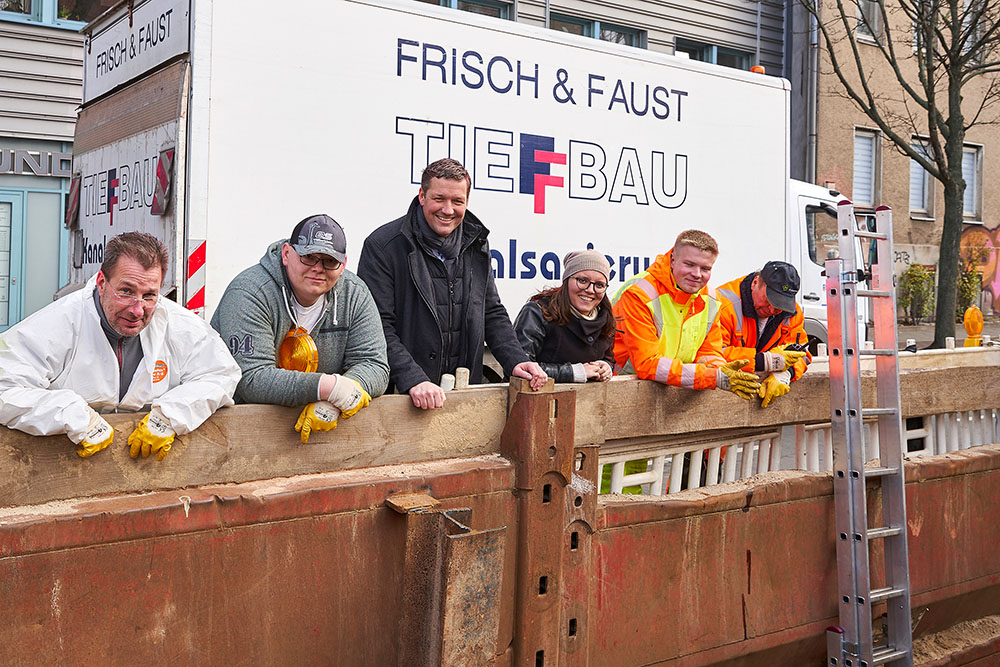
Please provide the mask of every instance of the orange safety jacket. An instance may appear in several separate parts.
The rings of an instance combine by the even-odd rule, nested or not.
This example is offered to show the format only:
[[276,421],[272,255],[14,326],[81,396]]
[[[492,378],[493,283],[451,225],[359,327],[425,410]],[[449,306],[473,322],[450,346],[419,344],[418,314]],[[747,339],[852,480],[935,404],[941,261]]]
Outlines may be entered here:
[[717,303],[704,288],[696,294],[689,294],[676,287],[670,268],[671,251],[658,257],[650,267],[627,282],[612,300],[618,328],[615,339],[614,352],[617,371],[634,372],[639,378],[653,380],[670,385],[702,390],[716,388],[717,368],[725,362],[722,353],[722,334],[717,322],[718,312]]
[[[784,344],[808,342],[803,325],[804,319],[801,307],[797,303],[795,313],[786,313],[770,318],[765,326],[762,338],[758,341],[758,320],[751,296],[750,287],[756,272],[721,285],[715,293],[719,304],[719,321],[723,343],[722,352],[727,361],[739,359],[750,359],[754,361],[744,369],[752,372],[763,367],[762,353]],[[790,368],[793,381],[799,379],[805,372],[812,358],[808,354]]]

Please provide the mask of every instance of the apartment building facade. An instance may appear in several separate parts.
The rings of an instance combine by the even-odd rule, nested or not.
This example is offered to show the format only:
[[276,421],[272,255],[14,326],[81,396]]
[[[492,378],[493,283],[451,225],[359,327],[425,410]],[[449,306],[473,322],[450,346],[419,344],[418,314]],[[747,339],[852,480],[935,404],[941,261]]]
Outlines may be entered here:
[[428,3],[519,22],[670,54],[685,54],[694,59],[748,70],[752,65],[763,64],[768,73],[781,75],[784,58],[784,3],[758,0],[728,0],[721,2],[675,0],[671,1],[636,0],[626,3],[613,3],[600,0],[569,0],[541,2],[537,0],[420,0]]
[[[853,201],[861,214],[872,213],[876,207],[886,205],[893,209],[895,269],[897,277],[915,263],[935,272],[938,260],[944,211],[943,187],[915,161],[901,152],[870,119],[844,94],[844,88],[833,71],[833,60],[809,15],[798,5],[792,11],[789,31],[793,96],[793,153],[791,162],[793,177],[833,186]],[[1000,245],[1000,187],[991,175],[999,172],[995,157],[1000,149],[1000,125],[983,123],[973,126],[967,133],[963,155],[963,176],[967,183],[964,201],[963,253],[979,247],[985,260],[980,265],[983,289],[979,302],[986,312],[1000,309],[996,248]],[[853,22],[857,47],[862,58],[870,64],[868,86],[879,94],[886,109],[891,111],[893,129],[926,147],[926,114],[914,113],[915,103],[907,104],[892,69],[878,56],[879,43],[892,38],[901,71],[908,80],[917,82],[917,67],[912,26],[897,12],[890,12],[890,29],[880,25],[875,3],[870,3],[875,29],[869,29],[858,15]],[[972,119],[982,90],[975,83],[966,89],[964,112]],[[843,64],[852,62],[848,41],[842,41],[836,54]],[[832,19],[832,7],[826,7],[824,20]]]

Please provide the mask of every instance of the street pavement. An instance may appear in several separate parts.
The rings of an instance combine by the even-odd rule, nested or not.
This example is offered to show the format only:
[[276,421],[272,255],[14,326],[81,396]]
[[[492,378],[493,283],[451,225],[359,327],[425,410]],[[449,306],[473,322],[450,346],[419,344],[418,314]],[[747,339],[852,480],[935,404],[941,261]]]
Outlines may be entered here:
[[[898,340],[900,348],[904,347],[906,339],[916,339],[918,349],[925,349],[934,339],[934,323],[915,325],[898,325]],[[983,334],[991,335],[992,340],[1000,340],[1000,320],[987,320],[984,324]],[[955,333],[956,347],[961,347],[967,335],[962,324],[956,324]]]

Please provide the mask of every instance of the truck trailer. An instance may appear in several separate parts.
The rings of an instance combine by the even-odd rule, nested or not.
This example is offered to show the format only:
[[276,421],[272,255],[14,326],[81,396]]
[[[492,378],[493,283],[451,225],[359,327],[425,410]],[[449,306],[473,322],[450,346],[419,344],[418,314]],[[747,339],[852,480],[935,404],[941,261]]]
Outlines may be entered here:
[[[86,27],[84,99],[76,129],[68,225],[72,231],[69,291],[80,286],[99,269],[106,239],[127,229],[148,231],[167,243],[172,261],[162,292],[209,318],[230,280],[305,217],[323,211],[342,223],[348,237],[348,267],[354,269],[365,237],[377,227],[403,214],[418,188],[422,167],[443,156],[460,160],[471,173],[470,209],[492,230],[489,240],[499,294],[512,315],[538,289],[560,282],[560,259],[567,251],[594,247],[607,255],[612,268],[610,293],[671,247],[678,232],[695,227],[711,233],[721,245],[711,287],[759,268],[768,260],[783,259],[799,267],[807,331],[814,341],[826,341],[823,262],[835,246],[835,208],[840,193],[789,179],[789,82],[782,79],[407,0],[307,0],[297,13],[275,13],[263,1],[141,0],[120,3]],[[300,21],[302,14],[322,16],[322,21]]]

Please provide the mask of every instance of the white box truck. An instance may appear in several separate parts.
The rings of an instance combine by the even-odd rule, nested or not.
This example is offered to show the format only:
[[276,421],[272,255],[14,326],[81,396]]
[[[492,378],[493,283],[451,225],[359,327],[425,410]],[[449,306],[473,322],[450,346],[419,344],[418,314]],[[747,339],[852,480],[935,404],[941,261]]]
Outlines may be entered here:
[[747,273],[774,259],[785,259],[800,268],[808,331],[825,341],[825,298],[821,273],[834,217],[837,193],[789,179],[789,83],[784,80],[406,0],[308,0],[289,13],[259,0],[138,0],[118,4],[86,28],[84,95],[74,142],[74,179],[67,221],[73,231],[70,290],[97,272],[108,237],[131,228],[151,232],[166,242],[174,260],[163,291],[209,318],[231,278],[258,260],[270,242],[287,236],[295,222],[318,211],[332,215],[347,231],[349,268],[355,267],[364,238],[378,226],[403,214],[417,190],[422,167],[446,155],[464,162],[472,177],[470,207],[488,226],[498,288],[512,317],[531,294],[560,280],[560,258],[569,251],[592,246],[608,255],[613,269],[611,291],[669,248],[680,230],[699,227],[717,237],[721,250],[711,286]]

